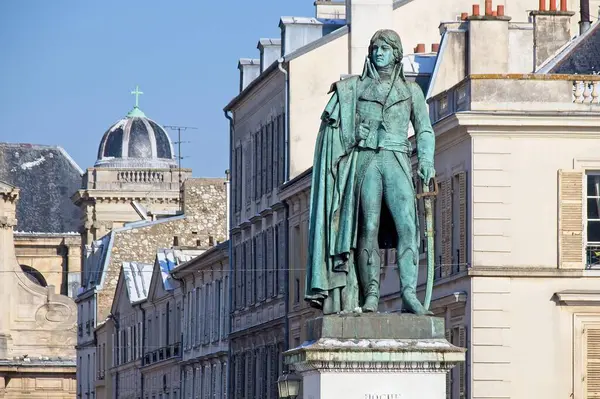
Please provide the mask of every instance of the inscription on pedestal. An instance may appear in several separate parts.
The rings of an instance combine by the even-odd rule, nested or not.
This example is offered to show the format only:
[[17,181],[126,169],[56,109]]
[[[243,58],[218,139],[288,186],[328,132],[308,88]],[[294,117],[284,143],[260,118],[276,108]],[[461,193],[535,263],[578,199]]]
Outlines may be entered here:
[[364,399],[400,399],[402,398],[401,394],[393,393],[391,394],[365,394]]

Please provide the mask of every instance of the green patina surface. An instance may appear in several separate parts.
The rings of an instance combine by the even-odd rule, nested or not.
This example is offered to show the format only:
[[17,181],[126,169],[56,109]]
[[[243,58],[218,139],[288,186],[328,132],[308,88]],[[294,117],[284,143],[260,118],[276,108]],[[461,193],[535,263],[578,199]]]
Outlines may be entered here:
[[444,318],[407,314],[393,314],[371,313],[356,315],[352,314],[346,315],[326,315],[307,321],[307,341],[314,341],[324,338],[347,339],[405,339],[409,340],[432,339],[445,339]]
[[411,313],[427,315],[428,311],[416,297],[419,244],[414,178],[410,160],[412,149],[407,136],[410,123],[414,127],[419,165],[418,174],[425,187],[435,176],[434,164],[435,139],[423,93],[418,85],[405,79],[402,64],[402,46],[399,36],[392,30],[382,30],[375,33],[371,41],[363,74],[336,82],[332,87],[332,96],[323,113],[321,126],[316,142],[313,167],[306,290],[305,299],[313,306],[328,314],[377,311],[380,293],[379,281],[381,262],[379,255],[379,248],[396,248],[404,309]]

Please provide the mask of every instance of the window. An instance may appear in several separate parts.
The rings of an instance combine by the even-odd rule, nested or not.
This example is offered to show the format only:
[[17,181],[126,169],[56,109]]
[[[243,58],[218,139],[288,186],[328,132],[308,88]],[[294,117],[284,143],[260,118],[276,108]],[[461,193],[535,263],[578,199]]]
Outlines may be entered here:
[[294,293],[295,297],[294,299],[294,303],[297,304],[300,302],[300,279],[298,278],[295,279]]
[[[573,376],[574,386],[573,397],[578,398],[591,398],[600,397],[600,314],[596,313],[582,313],[574,313],[574,318],[573,345],[574,349]],[[577,298],[580,304],[587,299],[584,298]]]
[[170,332],[171,328],[171,319],[170,321],[171,313],[170,303],[168,301],[166,304],[166,311],[165,336],[165,345],[169,345],[171,342]]
[[600,267],[600,173],[588,173],[586,177],[586,231],[587,243],[586,247],[587,257],[587,263],[588,267]]

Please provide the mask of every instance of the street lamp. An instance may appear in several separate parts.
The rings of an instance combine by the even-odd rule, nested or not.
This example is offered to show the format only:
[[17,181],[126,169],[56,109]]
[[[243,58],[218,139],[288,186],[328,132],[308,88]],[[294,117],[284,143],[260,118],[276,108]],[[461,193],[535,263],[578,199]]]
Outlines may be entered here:
[[302,379],[292,371],[293,372],[285,373],[277,380],[279,395],[279,399],[294,399],[298,396],[299,392],[300,384]]

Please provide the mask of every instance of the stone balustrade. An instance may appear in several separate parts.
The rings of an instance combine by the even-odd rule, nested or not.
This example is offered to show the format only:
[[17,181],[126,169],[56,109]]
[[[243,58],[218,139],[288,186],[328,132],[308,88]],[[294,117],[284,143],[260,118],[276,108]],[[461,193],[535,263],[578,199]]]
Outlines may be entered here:
[[598,112],[600,103],[600,76],[590,75],[529,74],[484,74],[480,75],[471,75],[460,81],[448,89],[433,96],[428,99],[430,118],[435,123],[453,114],[465,111],[473,111],[542,112],[587,111]]
[[151,170],[130,170],[126,171],[119,171],[117,174],[117,180],[130,183],[132,182],[137,183],[147,183],[164,182],[165,177],[163,172]]
[[596,80],[574,80],[573,83],[573,102],[577,104],[600,104],[600,81]]
[[[178,168],[174,168],[152,169],[148,168],[130,169],[108,168],[95,168],[87,170],[84,176],[84,181],[85,187],[89,189],[106,190],[125,190],[166,191],[179,191],[180,172]],[[181,180],[184,181],[191,176],[191,170],[181,168]]]

